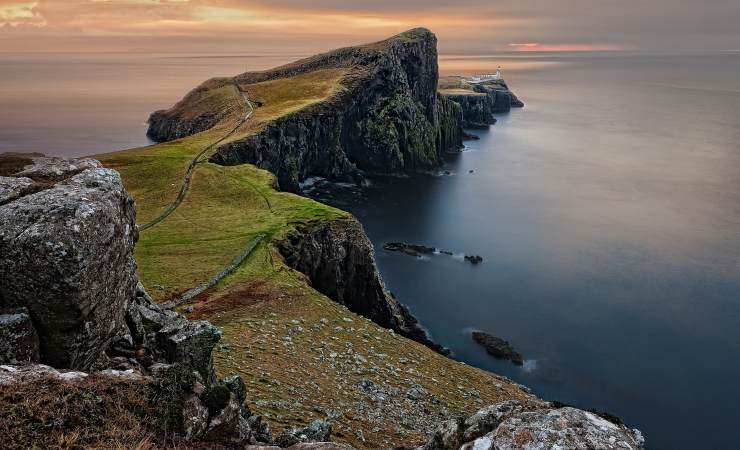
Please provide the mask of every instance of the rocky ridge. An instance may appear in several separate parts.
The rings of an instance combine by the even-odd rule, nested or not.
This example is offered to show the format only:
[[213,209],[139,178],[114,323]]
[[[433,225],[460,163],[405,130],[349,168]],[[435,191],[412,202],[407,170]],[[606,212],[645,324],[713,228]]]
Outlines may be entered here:
[[[443,152],[462,148],[461,108],[436,95],[438,76],[436,36],[428,30],[419,28],[377,43],[339,49],[267,71],[243,73],[230,81],[241,86],[300,75],[329,68],[346,70],[340,82],[342,88],[325,100],[272,121],[254,134],[220,146],[210,160],[227,165],[251,163],[275,173],[281,189],[298,192],[300,182],[313,175],[335,180],[360,180],[364,173],[398,174],[430,170],[441,165]],[[176,139],[214,126],[218,113],[207,111],[199,115],[192,114],[202,90],[218,81],[214,80],[196,89],[171,110],[154,112],[150,118],[150,136],[159,141]]]

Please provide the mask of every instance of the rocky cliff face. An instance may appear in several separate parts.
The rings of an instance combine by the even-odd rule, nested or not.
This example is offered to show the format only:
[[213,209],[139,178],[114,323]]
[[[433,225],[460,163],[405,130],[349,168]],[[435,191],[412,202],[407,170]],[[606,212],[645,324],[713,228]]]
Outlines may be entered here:
[[449,76],[440,80],[439,92],[441,97],[461,105],[464,128],[485,129],[496,122],[493,114],[507,112],[513,107],[523,107],[524,105],[508,87],[504,80],[494,80],[478,83],[471,83],[467,78],[456,76]]
[[[460,146],[456,136],[461,134],[458,114],[449,114],[450,105],[442,105],[441,113],[436,92],[438,77],[436,37],[427,29],[415,29],[381,42],[336,50],[266,72],[248,73],[235,77],[233,82],[243,85],[294,76],[328,68],[343,68],[348,71],[341,81],[343,89],[331,98],[272,121],[261,130],[243,139],[221,146],[212,158],[213,162],[228,165],[251,163],[273,172],[284,190],[297,191],[299,182],[312,175],[338,180],[357,179],[364,173],[396,174],[429,170],[441,164],[443,151]],[[150,119],[149,135],[158,140],[171,140],[213,125],[214,114],[207,114],[196,100],[202,97],[202,87],[189,95],[171,110],[156,112]]]
[[[175,417],[173,426],[189,439],[197,438],[228,444],[249,443],[267,435],[258,417],[251,416],[245,406],[244,384],[239,377],[216,381],[213,365],[213,350],[220,337],[220,331],[206,321],[190,321],[178,314],[155,305],[136,278],[133,248],[138,236],[133,202],[124,189],[118,172],[101,168],[97,161],[37,157],[21,170],[0,179],[0,193],[4,193],[0,211],[0,364],[45,364],[20,368],[3,365],[0,380],[3,384],[38,382],[49,377],[65,380],[88,376],[84,372],[58,371],[51,368],[131,375],[138,379],[155,380],[161,398],[172,402],[165,414]],[[209,404],[209,395],[215,392],[222,400],[217,405]]]
[[359,222],[352,218],[346,218],[312,226],[300,227],[285,240],[277,244],[279,250],[285,259],[286,264],[306,275],[315,289],[354,312],[372,320],[382,326],[396,331],[400,334],[422,343],[438,351],[444,352],[443,348],[433,343],[412,315],[386,289],[378,273],[374,257],[374,250]]

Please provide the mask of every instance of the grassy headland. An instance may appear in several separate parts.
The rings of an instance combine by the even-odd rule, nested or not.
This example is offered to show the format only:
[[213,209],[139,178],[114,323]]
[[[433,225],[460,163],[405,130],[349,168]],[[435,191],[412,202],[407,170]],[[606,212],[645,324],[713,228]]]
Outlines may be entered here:
[[[353,313],[311,288],[305,276],[287,267],[271,243],[286,236],[299,225],[325,222],[347,217],[347,213],[309,199],[275,190],[275,176],[252,165],[224,166],[210,163],[204,158],[197,165],[184,201],[163,221],[142,232],[135,251],[140,279],[155,299],[163,301],[204,281],[230,263],[257,235],[266,237],[237,270],[193,301],[190,317],[210,320],[222,330],[223,337],[214,359],[219,376],[240,373],[248,384],[248,402],[253,411],[264,415],[277,431],[286,426],[305,424],[309,418],[328,418],[334,423],[335,439],[364,449],[416,444],[443,419],[506,399],[526,397],[522,388],[496,375],[450,360],[417,343],[397,335]],[[215,125],[191,136],[151,146],[96,156],[107,166],[119,170],[129,193],[135,198],[139,223],[150,221],[175,200],[188,167],[193,158],[215,142],[226,144],[259,132],[266,124],[318,105],[330,104],[338,96],[344,95],[357,74],[351,66],[295,70],[291,65],[276,69],[279,76],[267,77],[260,73],[206,82],[172,110],[192,118],[217,114]],[[255,109],[248,121],[240,124],[246,112],[241,92],[246,92]],[[302,66],[310,68],[311,58]]]

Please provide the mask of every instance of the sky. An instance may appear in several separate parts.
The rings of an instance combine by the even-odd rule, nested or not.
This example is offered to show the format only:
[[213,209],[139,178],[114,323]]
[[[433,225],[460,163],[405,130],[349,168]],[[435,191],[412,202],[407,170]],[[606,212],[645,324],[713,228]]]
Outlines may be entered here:
[[325,0],[0,0],[0,52],[164,52],[242,54],[304,53],[380,39],[417,26],[425,26],[438,34],[441,53],[475,55],[501,51],[662,50],[740,50],[740,0],[377,0],[373,1]]

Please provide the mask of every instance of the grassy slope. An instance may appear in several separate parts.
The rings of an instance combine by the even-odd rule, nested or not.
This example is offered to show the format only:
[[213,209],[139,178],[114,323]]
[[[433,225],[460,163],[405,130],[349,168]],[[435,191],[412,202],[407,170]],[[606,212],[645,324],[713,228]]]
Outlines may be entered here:
[[[344,212],[296,195],[274,191],[272,174],[249,165],[227,167],[202,162],[197,166],[186,200],[168,219],[142,233],[136,251],[140,277],[155,298],[163,299],[196,285],[224,267],[259,233],[268,236],[253,254],[231,275],[214,288],[195,299],[193,317],[209,319],[223,330],[223,339],[214,359],[219,376],[240,373],[248,383],[251,409],[268,417],[278,432],[284,426],[305,424],[308,418],[329,416],[334,424],[335,440],[373,449],[420,441],[422,433],[449,415],[501,400],[525,396],[518,387],[496,376],[443,357],[414,342],[401,338],[354,314],[310,288],[302,275],[285,267],[269,242],[285,234],[294,224],[330,220],[345,216]],[[153,218],[176,197],[183,174],[193,156],[231,131],[245,112],[236,88],[216,79],[213,84],[219,92],[198,92],[198,108],[220,108],[228,112],[222,122],[210,130],[177,141],[98,156],[103,163],[120,171],[128,190],[137,201],[138,220],[141,224]],[[348,69],[326,69],[286,78],[240,86],[252,99],[263,104],[227,141],[244,138],[270,121],[326,99],[342,90],[341,81]],[[376,404],[359,385],[363,378],[398,390],[385,404]],[[406,398],[406,391],[416,382],[435,396],[413,401]]]

